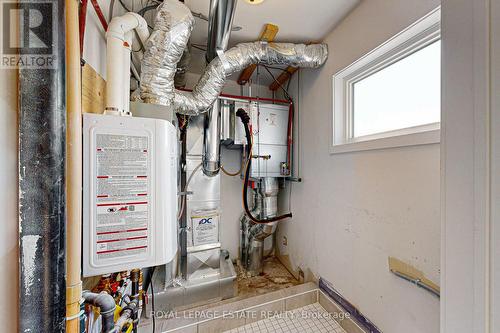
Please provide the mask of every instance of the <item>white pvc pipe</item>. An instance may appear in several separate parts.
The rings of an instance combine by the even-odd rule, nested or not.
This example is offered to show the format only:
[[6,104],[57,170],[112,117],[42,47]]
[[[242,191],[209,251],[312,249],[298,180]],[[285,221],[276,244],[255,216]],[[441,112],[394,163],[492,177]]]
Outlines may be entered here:
[[[123,61],[122,65],[123,65],[122,73],[127,73],[127,76],[123,78],[122,85],[122,90],[124,93],[122,97],[123,99],[123,104],[124,108],[123,109],[125,114],[129,114],[130,91],[130,87],[131,55],[131,47],[125,48],[124,47],[125,51],[123,53]],[[129,30],[125,35],[126,42],[128,45],[132,45],[134,32]]]
[[123,114],[127,114],[129,110],[130,90],[130,55],[132,47],[134,33],[133,30],[135,29],[142,43],[145,44],[149,36],[149,32],[147,24],[143,17],[135,13],[129,12],[122,16],[113,18],[110,23],[106,32],[107,46],[106,62],[107,66],[106,76],[107,81],[105,103],[105,113],[118,115]]

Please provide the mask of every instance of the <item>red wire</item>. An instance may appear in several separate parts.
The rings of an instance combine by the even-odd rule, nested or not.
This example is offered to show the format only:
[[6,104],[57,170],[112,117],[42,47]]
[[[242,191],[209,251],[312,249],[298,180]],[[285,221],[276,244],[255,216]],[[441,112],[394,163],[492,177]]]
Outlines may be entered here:
[[82,0],[79,13],[79,29],[80,49],[80,57],[84,56],[83,55],[84,35],[85,34],[86,18],[87,10],[88,0]]
[[91,2],[99,19],[104,31],[107,31],[108,27],[108,26],[107,22],[99,5],[97,1],[98,0],[91,0]]
[[291,157],[291,153],[293,141],[293,131],[294,111],[294,105],[292,101],[290,101],[289,110],[288,124],[287,135],[287,154],[288,172],[289,172],[288,176],[291,176],[291,167],[292,169],[291,162],[292,164]]

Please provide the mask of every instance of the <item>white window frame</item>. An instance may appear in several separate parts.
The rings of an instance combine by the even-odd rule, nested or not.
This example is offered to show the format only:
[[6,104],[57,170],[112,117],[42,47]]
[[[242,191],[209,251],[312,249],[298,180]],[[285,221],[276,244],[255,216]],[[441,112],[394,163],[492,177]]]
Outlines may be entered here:
[[354,84],[380,70],[439,40],[440,36],[440,25],[441,11],[439,6],[427,15],[384,43],[333,76],[333,98],[332,141],[330,149],[330,153],[338,153],[416,145],[440,143],[440,122],[358,137],[353,137],[353,97],[352,93]]

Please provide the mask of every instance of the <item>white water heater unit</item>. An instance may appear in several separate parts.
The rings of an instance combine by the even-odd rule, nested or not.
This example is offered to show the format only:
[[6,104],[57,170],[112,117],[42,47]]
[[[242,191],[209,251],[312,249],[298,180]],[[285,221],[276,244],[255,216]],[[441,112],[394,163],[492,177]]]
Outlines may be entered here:
[[177,251],[177,142],[176,129],[168,120],[92,114],[84,114],[84,202],[83,225],[83,276],[91,276],[165,264],[173,259]]

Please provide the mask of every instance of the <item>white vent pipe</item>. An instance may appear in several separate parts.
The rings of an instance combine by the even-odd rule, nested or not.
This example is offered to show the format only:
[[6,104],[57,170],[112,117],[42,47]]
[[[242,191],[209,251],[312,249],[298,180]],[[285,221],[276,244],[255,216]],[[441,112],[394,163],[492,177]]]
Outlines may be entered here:
[[106,77],[107,83],[106,87],[105,108],[105,113],[118,115],[129,114],[130,88],[130,71],[131,53],[132,45],[136,43],[134,36],[134,29],[143,45],[144,45],[149,37],[149,32],[147,23],[143,17],[133,12],[128,12],[122,16],[113,18],[110,23],[106,35],[107,45],[106,62],[107,66]]

